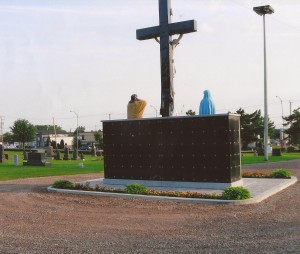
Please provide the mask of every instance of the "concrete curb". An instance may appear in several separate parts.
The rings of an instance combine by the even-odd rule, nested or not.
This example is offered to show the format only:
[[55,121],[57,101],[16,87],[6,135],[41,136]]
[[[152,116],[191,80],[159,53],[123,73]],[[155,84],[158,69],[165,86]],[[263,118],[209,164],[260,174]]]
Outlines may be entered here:
[[[187,198],[170,197],[158,196],[152,196],[132,194],[116,193],[101,192],[91,191],[84,191],[76,190],[60,189],[52,188],[51,186],[46,189],[50,192],[55,192],[68,194],[85,195],[107,197],[121,198],[132,199],[151,200],[162,201],[169,201],[187,203],[192,203],[199,204],[197,203],[212,204],[219,204],[238,205],[242,205],[253,204],[258,203],[279,192],[284,189],[296,183],[297,182],[297,178],[293,176],[291,179],[278,179],[278,184],[275,185],[259,194],[255,195],[247,200],[227,200],[209,199]],[[198,191],[201,192],[201,190]]]

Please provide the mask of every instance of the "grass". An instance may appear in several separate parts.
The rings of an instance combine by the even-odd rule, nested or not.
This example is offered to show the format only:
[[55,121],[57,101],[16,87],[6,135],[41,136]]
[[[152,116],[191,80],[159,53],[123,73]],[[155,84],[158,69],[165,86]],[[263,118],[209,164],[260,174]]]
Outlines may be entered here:
[[[300,153],[282,153],[282,156],[272,156],[270,153],[268,157],[268,162],[275,162],[292,160],[296,159],[300,159]],[[264,160],[264,156],[254,156],[253,153],[244,153],[241,158],[242,164],[249,164],[262,163],[266,162]]]
[[[8,152],[4,152],[9,155],[9,161],[4,163],[0,163],[0,180],[8,180],[24,178],[39,177],[53,176],[82,174],[97,173],[103,172],[104,164],[103,166],[103,161],[90,155],[85,155],[85,161],[83,161],[84,167],[79,169],[78,164],[83,162],[79,160],[75,161],[70,160],[68,161],[60,160],[62,161],[52,160],[51,162],[52,166],[47,167],[33,166],[23,166],[23,157],[22,152]],[[14,154],[18,154],[19,160],[19,166],[14,166],[13,162],[13,158]]]

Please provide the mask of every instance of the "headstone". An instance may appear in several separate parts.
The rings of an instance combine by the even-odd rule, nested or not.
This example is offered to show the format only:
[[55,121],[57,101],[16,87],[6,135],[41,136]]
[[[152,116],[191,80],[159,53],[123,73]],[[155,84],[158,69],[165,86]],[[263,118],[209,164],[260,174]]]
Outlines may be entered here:
[[65,147],[63,160],[70,160],[70,155],[69,152],[70,154],[70,149],[67,147]]
[[78,153],[77,149],[74,149],[73,151],[73,155],[72,160],[78,160]]
[[[148,28],[140,29],[136,31],[136,38],[139,40],[156,39],[160,44],[160,51],[161,73],[161,106],[160,113],[163,117],[168,116],[172,116],[174,107],[174,99],[173,78],[174,74],[173,69],[173,52],[183,34],[189,33],[197,31],[196,22],[195,20],[183,21],[184,22],[171,23],[171,17],[172,13],[171,6],[171,0],[159,0],[159,26],[156,26]],[[172,35],[176,34],[180,34],[180,37],[176,40],[172,40]],[[159,36],[160,40],[157,40]]]
[[281,149],[279,148],[276,148],[272,149],[272,156],[281,156]]
[[84,155],[82,151],[80,154],[80,158],[81,160],[85,160],[84,157]]
[[51,146],[50,146],[45,149],[46,157],[47,159],[52,160],[54,155],[53,151],[53,147]]
[[28,153],[25,151],[23,151],[23,160],[26,161],[28,160]]
[[19,159],[18,161],[18,156],[16,153],[14,156],[14,166],[18,166],[19,162],[18,163]]
[[56,151],[55,161],[56,160],[62,160],[61,157],[60,151]]
[[4,162],[8,161],[7,160],[4,153],[4,147],[1,143],[0,145],[0,163]]
[[28,158],[27,162],[23,162],[23,166],[51,166],[51,163],[47,162],[46,161],[45,157],[45,153],[31,152],[32,153],[28,153]]
[[76,166],[79,168],[84,168],[84,164],[82,163],[80,163]]
[[91,155],[95,157],[97,156],[96,151],[96,147],[94,143],[92,146],[91,153]]

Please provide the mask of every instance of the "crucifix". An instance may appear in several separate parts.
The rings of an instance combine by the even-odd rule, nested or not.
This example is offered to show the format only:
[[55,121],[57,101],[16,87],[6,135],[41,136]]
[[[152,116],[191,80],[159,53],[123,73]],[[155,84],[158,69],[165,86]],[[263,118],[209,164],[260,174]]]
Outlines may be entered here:
[[[176,46],[184,34],[193,32],[197,32],[196,21],[194,20],[185,21],[181,22],[171,23],[171,17],[172,13],[171,4],[171,0],[159,0],[159,26],[150,27],[148,28],[138,29],[136,32],[136,39],[141,40],[154,39],[160,43],[160,52],[161,74],[161,103],[160,114],[164,117],[172,116],[174,108],[174,101],[173,78],[173,51]],[[172,35],[176,34],[180,35],[178,39],[172,40]]]

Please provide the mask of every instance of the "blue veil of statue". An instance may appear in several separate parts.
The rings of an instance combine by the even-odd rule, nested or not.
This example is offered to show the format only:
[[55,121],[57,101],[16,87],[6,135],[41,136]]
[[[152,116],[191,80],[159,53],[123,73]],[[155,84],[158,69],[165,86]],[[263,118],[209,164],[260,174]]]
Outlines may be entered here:
[[201,100],[199,110],[199,115],[210,115],[215,114],[215,107],[210,94],[209,90],[205,90],[204,93],[204,98]]

